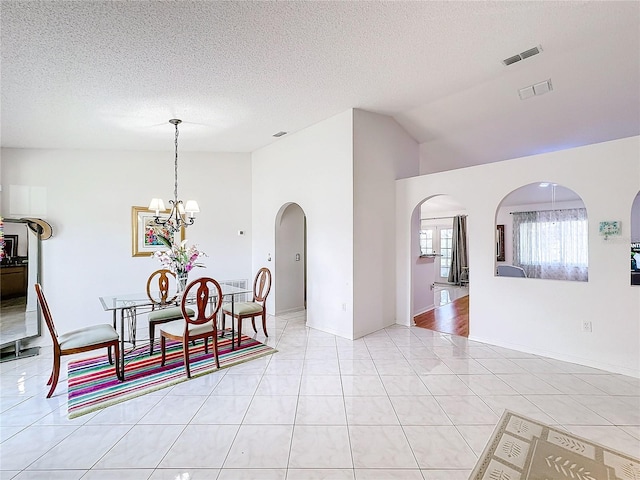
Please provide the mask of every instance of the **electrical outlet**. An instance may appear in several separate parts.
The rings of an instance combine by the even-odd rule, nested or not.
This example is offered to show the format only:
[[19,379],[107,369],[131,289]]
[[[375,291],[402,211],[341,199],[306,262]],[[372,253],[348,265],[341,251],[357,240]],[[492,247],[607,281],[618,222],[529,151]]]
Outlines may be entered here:
[[582,331],[585,332],[592,332],[592,322],[590,321],[583,321],[582,326]]

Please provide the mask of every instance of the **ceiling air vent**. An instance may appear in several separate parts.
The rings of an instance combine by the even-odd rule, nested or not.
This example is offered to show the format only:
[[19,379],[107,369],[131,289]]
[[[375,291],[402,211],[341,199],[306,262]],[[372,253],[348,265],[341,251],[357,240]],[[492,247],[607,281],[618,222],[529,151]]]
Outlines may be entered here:
[[536,46],[521,53],[508,58],[503,60],[503,64],[507,66],[535,55],[541,52],[542,50],[541,46]]
[[287,132],[281,131],[272,135],[274,136],[272,137],[279,137],[283,136],[287,134]]

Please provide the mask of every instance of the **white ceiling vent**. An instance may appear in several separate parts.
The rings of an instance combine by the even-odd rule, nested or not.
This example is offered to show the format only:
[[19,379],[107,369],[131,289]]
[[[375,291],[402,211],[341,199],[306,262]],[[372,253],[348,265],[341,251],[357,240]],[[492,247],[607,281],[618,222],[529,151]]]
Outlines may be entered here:
[[518,92],[521,100],[525,100],[534,96],[539,96],[549,92],[553,90],[551,79],[541,82],[525,87],[521,88]]
[[541,53],[543,48],[539,45],[518,54],[503,60],[503,64],[507,66],[535,55]]
[[287,134],[287,132],[281,131],[279,132],[278,132],[272,135],[274,137],[279,137],[283,136]]

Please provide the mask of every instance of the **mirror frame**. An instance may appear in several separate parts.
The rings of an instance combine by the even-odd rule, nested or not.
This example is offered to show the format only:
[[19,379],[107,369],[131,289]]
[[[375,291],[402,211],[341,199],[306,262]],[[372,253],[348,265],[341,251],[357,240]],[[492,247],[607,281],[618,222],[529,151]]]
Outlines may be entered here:
[[505,261],[505,225],[496,225],[496,257],[497,261]]

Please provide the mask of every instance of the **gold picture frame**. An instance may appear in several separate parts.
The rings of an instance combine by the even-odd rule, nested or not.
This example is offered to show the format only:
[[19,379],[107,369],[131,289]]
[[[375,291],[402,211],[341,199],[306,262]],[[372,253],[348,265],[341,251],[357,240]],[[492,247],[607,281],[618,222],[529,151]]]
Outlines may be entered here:
[[[157,251],[167,250],[167,246],[161,242],[154,239],[154,234],[163,234],[168,237],[168,231],[162,226],[155,223],[155,213],[147,208],[138,206],[133,206],[131,211],[132,227],[132,257],[152,256]],[[174,242],[182,242],[185,237],[185,230],[183,226],[173,239]],[[168,209],[160,212],[160,218],[164,220],[168,218],[170,211]]]

